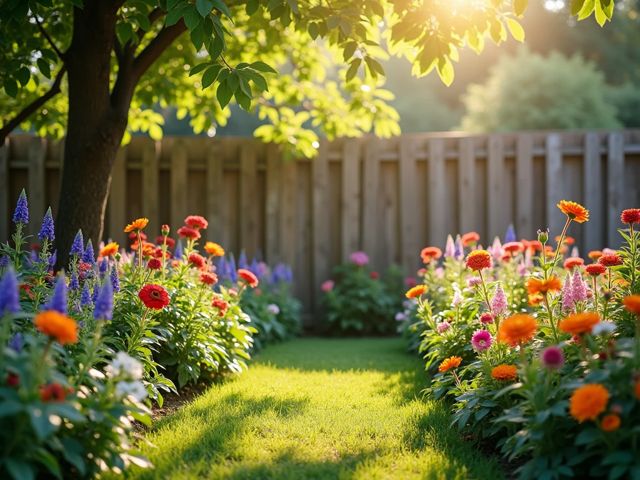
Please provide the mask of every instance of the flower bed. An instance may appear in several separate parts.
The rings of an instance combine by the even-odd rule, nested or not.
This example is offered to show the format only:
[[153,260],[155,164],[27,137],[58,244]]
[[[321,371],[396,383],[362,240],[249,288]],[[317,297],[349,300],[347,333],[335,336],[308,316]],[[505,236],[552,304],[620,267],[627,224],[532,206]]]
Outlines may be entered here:
[[[121,472],[130,465],[151,466],[137,451],[133,422],[150,424],[150,406],[163,404],[163,394],[244,371],[259,331],[262,343],[295,334],[298,324],[298,302],[291,297],[286,279],[279,279],[277,272],[288,267],[280,266],[272,272],[267,265],[256,262],[229,270],[233,256],[226,259],[223,247],[207,241],[202,251],[197,248],[208,222],[200,216],[189,216],[177,231],[180,240],[171,239],[169,226],[164,225],[154,243],[149,242],[145,233],[148,220],[141,217],[125,227],[132,244],[126,250],[111,242],[97,249],[78,232],[71,248],[68,269],[55,275],[54,223],[50,208],[46,213],[38,237],[37,249],[26,248],[31,239],[23,233],[30,219],[26,196],[23,190],[12,218],[16,228],[11,242],[0,245],[0,442],[4,446],[0,457],[0,477],[22,479],[48,475],[56,477],[93,477],[104,471]],[[266,324],[278,329],[276,334],[269,332]],[[265,308],[260,307],[263,297],[268,302]]]
[[571,224],[588,222],[589,212],[578,203],[563,201],[557,205],[567,218],[562,233],[551,242],[547,231],[538,231],[538,240],[518,241],[511,229],[503,245],[498,239],[486,250],[477,245],[481,238],[473,232],[454,239],[449,237],[444,255],[438,247],[428,247],[421,251],[425,266],[421,273],[425,282],[405,294],[411,301],[403,313],[411,317],[401,326],[413,345],[418,345],[433,376],[428,392],[451,401],[454,425],[477,440],[492,444],[506,458],[517,462],[519,478],[637,478],[640,474],[640,284],[639,233],[633,228],[640,223],[640,209],[625,210],[620,218],[625,227],[619,231],[625,244],[619,249],[589,252],[587,261],[579,257],[567,232]]

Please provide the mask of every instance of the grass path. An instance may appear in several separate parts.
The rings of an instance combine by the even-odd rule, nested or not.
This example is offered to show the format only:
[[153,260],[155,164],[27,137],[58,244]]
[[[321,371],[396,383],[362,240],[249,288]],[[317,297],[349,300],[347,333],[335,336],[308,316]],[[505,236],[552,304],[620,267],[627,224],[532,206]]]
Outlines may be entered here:
[[153,471],[137,471],[132,477],[171,479],[401,479],[501,479],[502,475],[496,464],[462,441],[457,433],[449,428],[449,415],[440,403],[423,399],[420,394],[425,382],[421,361],[404,352],[404,342],[399,339],[300,339],[269,348],[258,356],[245,374],[235,380],[213,387],[192,403],[160,421],[147,437],[155,446],[144,449],[157,468]]

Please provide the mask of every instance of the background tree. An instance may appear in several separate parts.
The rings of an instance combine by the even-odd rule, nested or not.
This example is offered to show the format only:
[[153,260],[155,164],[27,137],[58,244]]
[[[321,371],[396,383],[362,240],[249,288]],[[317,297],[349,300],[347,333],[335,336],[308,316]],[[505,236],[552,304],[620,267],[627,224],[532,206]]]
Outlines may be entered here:
[[[292,145],[305,156],[314,154],[315,128],[331,138],[339,135],[352,136],[371,131],[381,136],[398,133],[396,112],[385,104],[392,96],[380,87],[383,70],[380,61],[389,53],[409,59],[417,76],[436,70],[446,85],[452,82],[460,48],[482,51],[487,36],[499,44],[510,34],[521,41],[525,35],[517,18],[523,14],[528,0],[488,0],[484,2],[460,0],[240,0],[1,0],[0,9],[1,66],[0,79],[9,98],[2,100],[1,142],[15,126],[66,136],[57,227],[58,264],[63,264],[76,229],[82,228],[87,238],[100,239],[113,162],[118,148],[130,131],[145,131],[157,139],[162,133],[162,117],[153,111],[154,106],[176,105],[180,117],[189,115],[195,132],[225,122],[231,100],[246,110],[256,109],[262,119],[270,120],[254,132],[262,139]],[[573,13],[581,19],[593,15],[601,25],[613,16],[614,0],[573,0]],[[67,102],[59,101],[63,92]]]

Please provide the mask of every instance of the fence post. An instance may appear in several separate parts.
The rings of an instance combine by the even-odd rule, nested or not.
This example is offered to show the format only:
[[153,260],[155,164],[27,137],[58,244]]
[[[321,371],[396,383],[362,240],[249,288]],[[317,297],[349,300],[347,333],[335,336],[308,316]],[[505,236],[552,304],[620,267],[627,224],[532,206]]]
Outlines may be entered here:
[[420,247],[418,237],[418,228],[415,219],[418,214],[418,184],[415,148],[415,143],[411,137],[400,139],[399,148],[399,183],[398,187],[400,203],[399,211],[400,221],[400,247],[402,264],[407,274],[414,271],[418,263],[418,251]]
[[516,155],[516,231],[520,238],[532,238],[534,234],[533,215],[533,201],[534,197],[533,172],[533,138],[531,134],[519,134],[517,138]]
[[42,219],[45,211],[45,171],[46,139],[38,137],[34,137],[30,139],[28,149],[28,181],[27,192],[29,199],[29,207],[31,216],[31,220],[29,224],[29,230],[31,234],[37,234]]
[[429,220],[429,239],[431,245],[438,246],[443,246],[447,234],[446,229],[446,218],[447,210],[444,201],[446,197],[445,156],[445,146],[444,139],[440,138],[433,138],[429,140],[428,174],[429,206],[428,204]]
[[624,138],[622,133],[618,132],[609,133],[608,142],[607,175],[608,183],[607,189],[608,193],[607,205],[608,227],[608,232],[607,243],[610,248],[616,248],[621,242],[617,229],[621,227],[620,218],[620,214],[623,208],[624,180]]
[[584,184],[583,182],[585,207],[590,210],[590,220],[584,225],[585,233],[585,240],[584,244],[586,251],[583,256],[589,251],[602,248],[604,240],[603,230],[604,224],[604,211],[603,204],[604,198],[602,186],[602,174],[600,144],[600,138],[598,133],[586,133],[585,138],[584,171]]
[[329,260],[330,256],[329,247],[330,238],[329,231],[330,220],[328,195],[329,183],[329,165],[328,161],[329,145],[326,139],[321,139],[318,157],[311,161],[312,175],[312,215],[313,283],[311,290],[312,294],[312,302],[315,309],[319,309],[319,289],[322,282],[328,278],[330,273]]
[[360,163],[359,159],[360,151],[360,145],[357,139],[346,139],[343,149],[342,170],[342,198],[341,209],[342,217],[341,221],[342,225],[342,257],[343,261],[347,261],[350,253],[360,248],[359,240],[360,210]]
[[546,215],[547,225],[550,230],[550,238],[553,239],[555,235],[560,235],[561,230],[564,223],[563,215],[559,210],[556,205],[562,198],[563,187],[562,180],[562,164],[561,137],[557,134],[549,134],[546,139]]
[[477,228],[476,223],[477,218],[476,213],[477,207],[475,185],[476,179],[475,164],[474,137],[467,137],[459,140],[458,181],[459,211],[459,230],[462,232],[467,232]]

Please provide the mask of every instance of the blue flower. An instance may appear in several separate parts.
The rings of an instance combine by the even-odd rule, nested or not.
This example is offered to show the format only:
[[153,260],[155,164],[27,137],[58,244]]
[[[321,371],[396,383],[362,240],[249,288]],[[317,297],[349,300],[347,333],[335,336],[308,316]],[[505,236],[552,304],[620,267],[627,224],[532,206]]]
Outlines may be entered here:
[[70,255],[74,255],[79,257],[83,255],[84,251],[83,235],[81,230],[78,230],[71,247]]
[[174,253],[174,258],[179,260],[182,259],[182,258],[184,254],[183,246],[181,240],[178,240]]
[[253,258],[253,259],[248,269],[253,273],[260,278],[262,276],[261,274],[262,272],[260,271],[259,264],[257,258]]
[[76,273],[73,273],[70,280],[69,289],[73,291],[79,289],[79,282],[78,277]]
[[19,294],[19,290],[17,278],[12,268],[9,268],[0,281],[0,315],[16,313],[20,311]]
[[24,346],[24,337],[22,333],[18,332],[11,337],[8,343],[9,348],[10,348],[16,352],[21,352]]
[[91,239],[89,239],[84,250],[82,257],[82,261],[86,263],[88,263],[92,265],[95,263],[95,256],[93,247]]
[[80,305],[83,307],[91,306],[93,304],[91,296],[91,293],[89,289],[88,283],[85,282],[81,293],[80,301]]
[[117,269],[116,265],[114,265],[111,270],[110,274],[110,278],[112,286],[113,292],[119,292],[120,290],[120,283]]
[[92,302],[95,304],[99,295],[99,285],[97,284],[95,284],[93,290],[93,292],[91,298]]
[[237,282],[237,272],[236,263],[233,254],[232,254],[228,262],[228,274],[229,278],[233,283]]
[[504,243],[515,242],[517,239],[515,230],[513,224],[510,224],[507,229],[504,239]]
[[99,272],[103,277],[105,273],[106,273],[109,267],[109,262],[107,258],[103,258],[99,265]]
[[238,268],[247,269],[248,269],[248,263],[246,254],[244,250],[242,250],[238,260]]
[[44,310],[54,310],[60,312],[58,313],[67,314],[67,288],[66,279],[64,274],[59,274],[55,284],[53,293],[47,303],[43,307]]
[[49,258],[49,266],[52,270],[53,269],[56,263],[57,259],[57,250],[54,250],[50,257]]
[[93,315],[95,320],[112,320],[113,302],[113,291],[111,281],[105,281],[100,291],[96,300]]
[[47,240],[50,242],[53,242],[55,238],[55,232],[54,222],[52,214],[51,207],[49,207],[46,212],[44,216],[40,230],[38,234],[38,238],[42,241]]
[[0,269],[7,267],[10,263],[10,261],[9,257],[4,255],[0,255]]
[[15,224],[27,224],[29,221],[29,214],[28,203],[26,193],[24,189],[21,192],[16,204],[12,219]]

